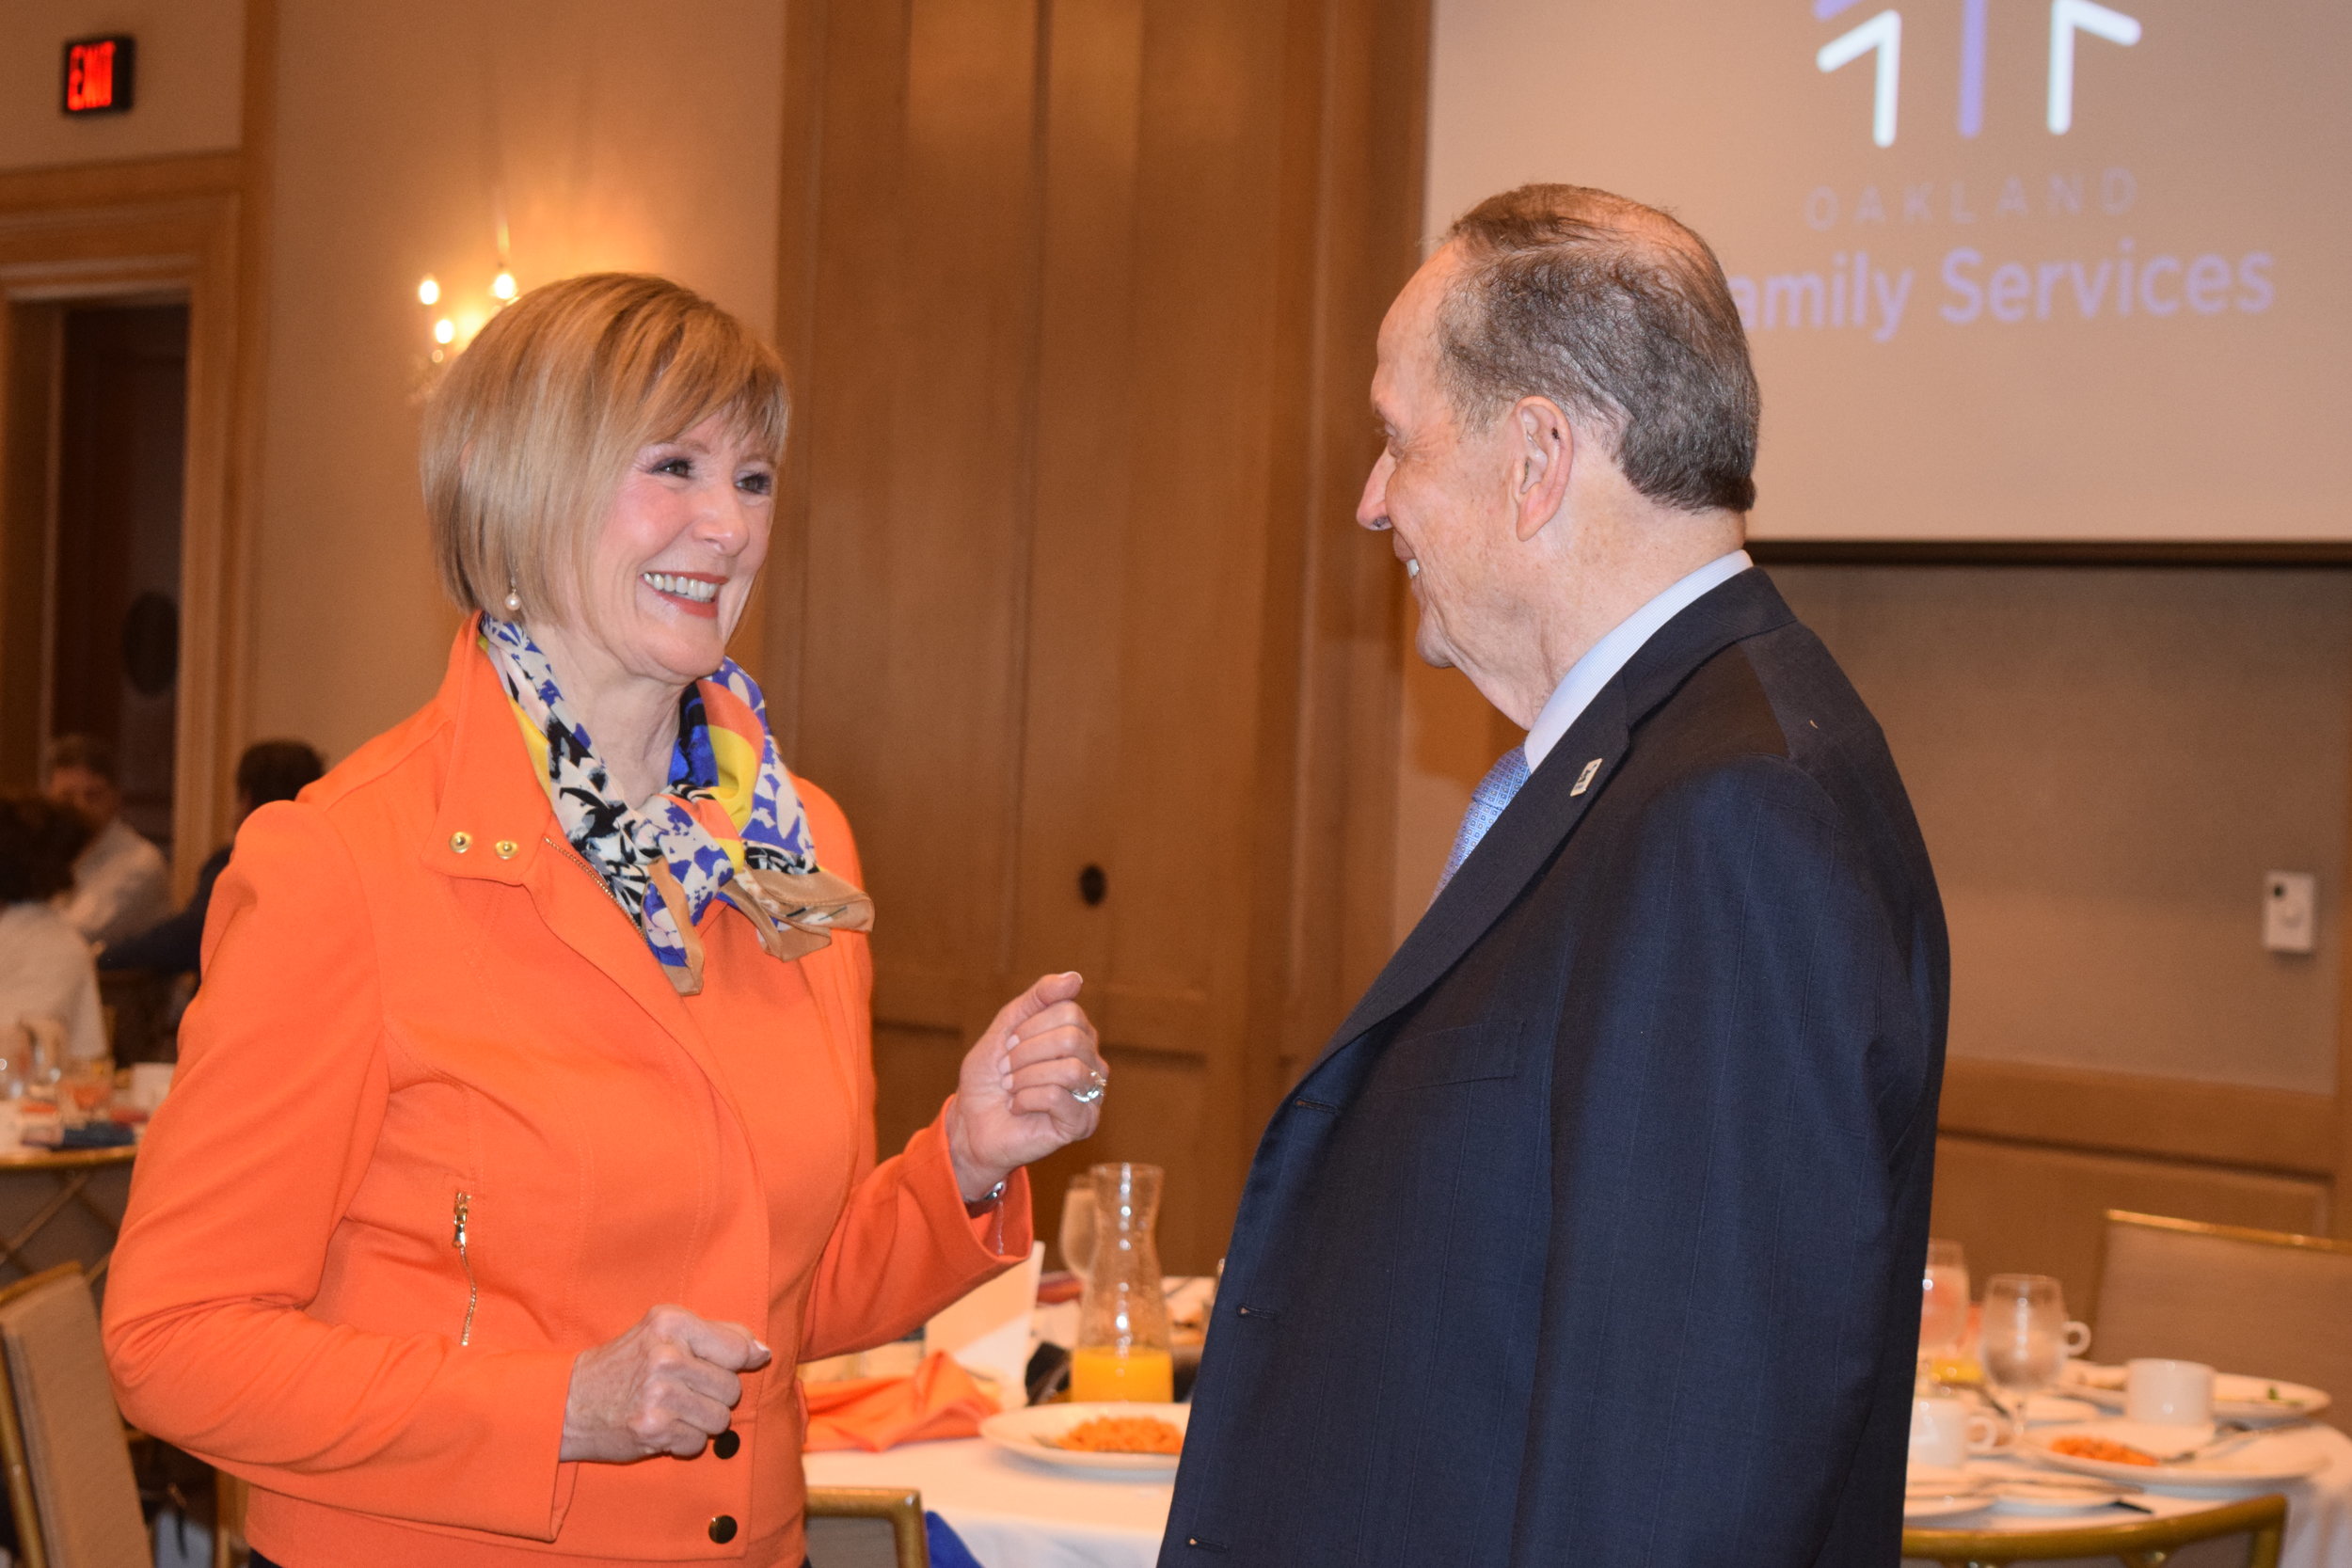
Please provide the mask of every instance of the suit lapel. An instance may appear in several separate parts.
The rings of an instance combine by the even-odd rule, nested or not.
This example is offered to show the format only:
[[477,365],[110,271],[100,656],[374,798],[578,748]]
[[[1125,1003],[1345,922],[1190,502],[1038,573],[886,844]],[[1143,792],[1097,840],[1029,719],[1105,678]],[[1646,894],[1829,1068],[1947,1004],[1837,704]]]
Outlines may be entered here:
[[1703,663],[1732,643],[1788,623],[1794,618],[1763,572],[1752,568],[1703,595],[1659,630],[1603,689],[1535,770],[1421,919],[1317,1058],[1310,1072],[1424,993],[1476,943],[1568,838],[1620,769],[1635,728]]

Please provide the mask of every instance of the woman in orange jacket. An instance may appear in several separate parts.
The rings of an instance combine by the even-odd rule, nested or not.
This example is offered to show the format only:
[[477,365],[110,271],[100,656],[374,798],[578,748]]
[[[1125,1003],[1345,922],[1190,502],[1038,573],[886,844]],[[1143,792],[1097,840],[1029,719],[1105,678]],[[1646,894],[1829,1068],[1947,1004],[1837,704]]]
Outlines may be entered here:
[[898,1156],[874,1163],[866,897],[839,809],[778,762],[756,686],[723,653],[765,552],[787,404],[775,356],[715,307],[661,279],[604,274],[534,290],[491,323],[450,372],[426,419],[424,488],[444,577],[471,617],[433,701],[291,801],[249,817],[212,901],[201,994],[183,1023],[182,1072],[144,1147],[104,1304],[109,1361],[130,1419],[254,1484],[247,1533],[264,1561],[302,1568],[803,1560],[802,1404],[794,1363],[891,1340],[1030,1249],[1025,1164],[1092,1131],[1107,1075],[1072,974],[1048,976],[1004,1008],[963,1062],[957,1092]]

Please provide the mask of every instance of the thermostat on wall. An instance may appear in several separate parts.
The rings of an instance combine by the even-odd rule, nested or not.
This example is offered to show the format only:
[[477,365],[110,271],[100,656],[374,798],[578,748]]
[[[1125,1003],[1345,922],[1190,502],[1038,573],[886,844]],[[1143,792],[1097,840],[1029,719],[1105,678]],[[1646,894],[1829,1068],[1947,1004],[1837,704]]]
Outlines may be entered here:
[[2263,946],[2273,952],[2308,954],[2314,951],[2315,898],[2316,877],[2310,873],[2271,871],[2265,877],[2263,927]]
[[63,110],[68,116],[122,113],[132,109],[135,92],[135,40],[132,35],[109,35],[68,41],[64,47],[61,101]]

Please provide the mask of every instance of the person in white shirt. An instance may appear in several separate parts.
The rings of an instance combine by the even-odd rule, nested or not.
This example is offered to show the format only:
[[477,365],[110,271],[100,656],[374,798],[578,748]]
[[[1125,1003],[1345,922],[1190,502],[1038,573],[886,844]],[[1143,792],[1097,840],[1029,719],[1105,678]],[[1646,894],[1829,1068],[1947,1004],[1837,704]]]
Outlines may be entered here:
[[172,913],[168,867],[160,850],[119,817],[121,800],[112,748],[96,737],[69,734],[52,741],[44,759],[43,791],[50,800],[76,811],[90,830],[91,840],[73,865],[73,886],[61,910],[66,921],[88,942],[101,948],[153,926]]
[[67,1055],[77,1060],[103,1056],[108,1049],[90,948],[52,901],[71,884],[74,861],[90,836],[86,820],[73,810],[38,797],[0,798],[0,1050],[12,1056],[24,1046],[18,1028],[36,1020],[54,1019],[64,1027]]

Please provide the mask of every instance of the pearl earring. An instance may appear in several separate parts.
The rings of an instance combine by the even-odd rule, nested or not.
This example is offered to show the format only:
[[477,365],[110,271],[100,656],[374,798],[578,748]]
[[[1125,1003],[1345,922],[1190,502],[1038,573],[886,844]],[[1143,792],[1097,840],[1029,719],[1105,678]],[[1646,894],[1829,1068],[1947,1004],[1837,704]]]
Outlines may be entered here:
[[510,614],[520,611],[523,602],[511,583],[510,590],[503,602],[506,610]]

